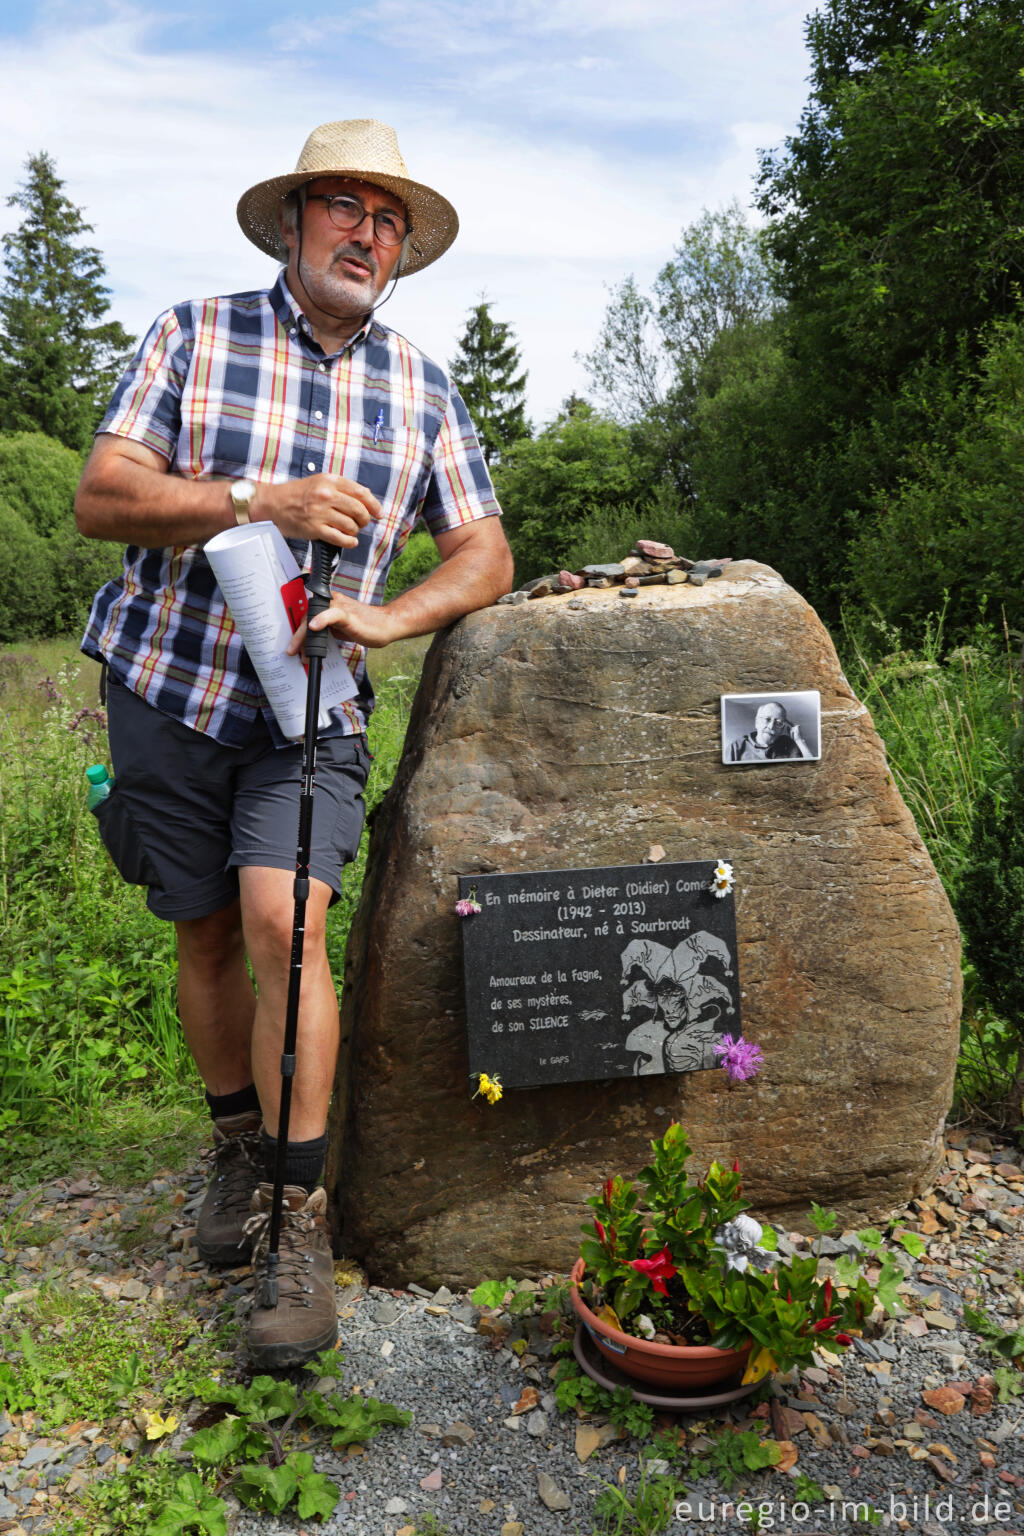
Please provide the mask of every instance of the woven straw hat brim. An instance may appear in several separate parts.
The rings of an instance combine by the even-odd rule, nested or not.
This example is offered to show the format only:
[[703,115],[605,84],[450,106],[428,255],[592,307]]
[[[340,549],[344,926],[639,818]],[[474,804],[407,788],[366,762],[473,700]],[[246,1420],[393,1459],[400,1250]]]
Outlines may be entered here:
[[405,203],[412,229],[412,237],[400,276],[406,276],[424,268],[440,257],[455,240],[459,228],[458,217],[452,205],[434,190],[412,180],[353,166],[339,166],[289,173],[258,183],[244,192],[237,205],[238,222],[246,236],[263,251],[283,263],[287,261],[288,251],[281,236],[278,218],[280,203],[287,193],[304,184],[326,177],[347,177],[360,180],[393,193]]

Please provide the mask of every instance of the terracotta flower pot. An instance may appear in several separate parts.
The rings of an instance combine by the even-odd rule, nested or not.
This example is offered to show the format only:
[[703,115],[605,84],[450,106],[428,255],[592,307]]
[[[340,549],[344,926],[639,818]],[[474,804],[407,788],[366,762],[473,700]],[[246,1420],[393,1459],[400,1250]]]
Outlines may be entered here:
[[581,1257],[572,1269],[570,1294],[573,1307],[602,1355],[621,1370],[640,1380],[668,1388],[697,1388],[722,1382],[744,1371],[753,1340],[736,1350],[725,1350],[709,1346],[667,1345],[627,1335],[599,1319],[586,1305],[578,1291],[586,1267]]

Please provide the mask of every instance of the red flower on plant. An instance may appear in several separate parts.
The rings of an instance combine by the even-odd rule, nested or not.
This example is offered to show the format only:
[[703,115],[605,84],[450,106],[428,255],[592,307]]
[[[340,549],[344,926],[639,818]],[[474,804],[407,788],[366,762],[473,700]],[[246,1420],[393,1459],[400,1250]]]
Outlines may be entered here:
[[672,1261],[667,1243],[663,1249],[648,1259],[636,1259],[630,1262],[630,1266],[650,1279],[656,1293],[668,1296],[667,1287],[665,1281],[674,1277],[678,1272]]
[[825,1331],[839,1321],[839,1315],[835,1314],[818,1320],[812,1324],[812,1331],[817,1334]]
[[833,1290],[833,1283],[831,1277],[827,1276],[825,1280],[823,1288],[824,1296],[824,1305],[826,1313],[829,1311]]
[[853,1338],[849,1335],[845,1333],[837,1333],[835,1336],[835,1342],[839,1344],[847,1347],[853,1344]]
[[593,1224],[597,1235],[602,1244],[607,1244],[607,1236],[605,1227],[599,1220],[595,1219]]

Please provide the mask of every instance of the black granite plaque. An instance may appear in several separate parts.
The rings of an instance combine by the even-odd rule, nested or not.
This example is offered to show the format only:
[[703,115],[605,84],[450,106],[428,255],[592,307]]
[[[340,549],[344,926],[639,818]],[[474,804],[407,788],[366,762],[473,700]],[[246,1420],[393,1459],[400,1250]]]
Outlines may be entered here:
[[711,892],[715,861],[459,877],[459,897],[476,899],[482,911],[462,920],[470,1073],[498,1075],[505,1087],[700,1070],[721,1064],[712,1047],[724,1035],[741,1031],[734,897]]

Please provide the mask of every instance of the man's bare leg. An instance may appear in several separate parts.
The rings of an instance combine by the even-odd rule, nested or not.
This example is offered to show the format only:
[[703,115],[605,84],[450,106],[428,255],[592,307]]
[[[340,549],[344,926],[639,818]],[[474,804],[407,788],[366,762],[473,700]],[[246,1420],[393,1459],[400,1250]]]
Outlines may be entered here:
[[175,923],[178,949],[178,1005],[184,1036],[208,1091],[217,1096],[228,1095],[252,1084],[251,1045],[256,999],[246,964],[240,905],[238,901],[206,917]]
[[[269,1136],[277,1135],[281,1087],[281,1066],[294,919],[293,872],[263,867],[249,867],[239,870],[243,929],[257,984],[257,1000],[252,1036],[252,1068]],[[305,1142],[321,1137],[325,1132],[338,1048],[339,1018],[337,998],[327,959],[325,943],[325,918],[331,895],[330,886],[312,878],[306,912],[296,1060],[288,1135],[289,1142]]]
[[[270,1269],[269,1236],[273,1205],[270,1179],[261,1183],[252,1200],[256,1226],[253,1237],[254,1304],[249,1319],[247,1342],[253,1365],[261,1369],[288,1368],[333,1345],[338,1335],[331,1245],[326,1223],[327,1195],[319,1185],[326,1142],[326,1123],[338,1045],[338,1005],[326,955],[324,925],[331,889],[313,879],[306,907],[295,1073],[285,1155],[285,1185],[277,1265]],[[294,918],[293,873],[261,867],[240,870],[240,890],[244,932],[257,983],[258,998],[253,1034],[252,1061],[268,1134],[275,1138],[279,1128],[281,1069]],[[276,1147],[264,1145],[268,1163]]]
[[[185,1037],[210,1095],[221,1103],[210,1103],[214,1113],[214,1156],[207,1192],[197,1219],[197,1245],[201,1257],[211,1265],[237,1265],[248,1256],[250,1245],[244,1229],[260,1174],[259,1109],[252,1086],[251,1041],[256,998],[246,965],[239,902],[235,901],[208,917],[176,923],[179,967],[178,986],[179,1013]],[[245,1109],[225,1111],[225,1100],[238,1094]]]

